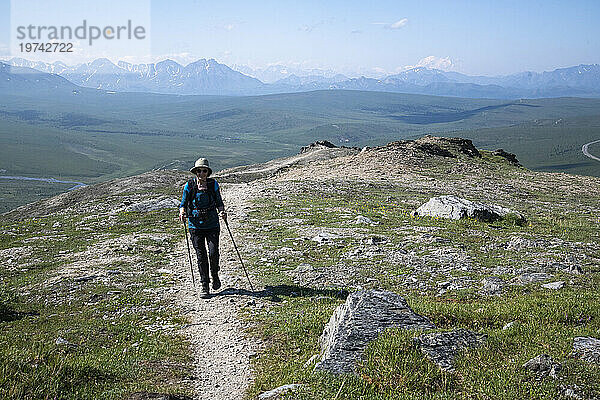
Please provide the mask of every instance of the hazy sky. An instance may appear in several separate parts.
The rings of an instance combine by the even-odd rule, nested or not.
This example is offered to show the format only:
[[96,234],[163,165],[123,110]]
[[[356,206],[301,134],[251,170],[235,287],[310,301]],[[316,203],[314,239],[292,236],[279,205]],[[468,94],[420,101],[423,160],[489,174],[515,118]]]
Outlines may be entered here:
[[[146,61],[169,57],[184,63],[201,58],[213,58],[228,65],[239,64],[261,67],[276,63],[332,69],[347,74],[372,74],[376,71],[392,73],[410,65],[417,65],[426,57],[429,65],[471,74],[491,75],[506,74],[527,70],[540,71],[581,64],[600,63],[600,0],[537,1],[376,1],[231,1],[213,2],[192,0],[172,1],[150,0],[151,32],[151,57],[143,60],[139,57],[131,61]],[[9,27],[10,1],[0,0],[1,26]],[[6,53],[11,31],[6,28],[0,35],[0,53]],[[45,2],[50,7],[60,9],[61,1]]]

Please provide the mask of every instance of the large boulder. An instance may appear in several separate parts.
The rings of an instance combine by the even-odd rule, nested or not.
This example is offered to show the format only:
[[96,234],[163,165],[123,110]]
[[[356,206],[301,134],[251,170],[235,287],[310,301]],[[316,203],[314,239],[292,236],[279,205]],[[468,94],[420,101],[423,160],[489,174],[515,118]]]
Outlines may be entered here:
[[320,339],[321,349],[321,358],[315,368],[337,374],[355,372],[356,362],[361,356],[368,343],[376,339],[381,332],[388,328],[421,329],[432,329],[436,327],[425,317],[417,314],[412,311],[403,297],[395,293],[378,290],[368,290],[351,293],[345,303],[339,306],[334,312],[324,330]]
[[509,214],[515,215],[522,223],[524,220],[523,216],[516,212],[504,207],[474,202],[451,195],[443,195],[445,196],[434,197],[420,207],[412,213],[415,216],[425,216],[452,219],[473,218],[481,221],[490,222],[502,219]]
[[446,371],[454,371],[453,361],[458,352],[464,349],[481,345],[486,339],[485,335],[475,333],[466,329],[458,329],[453,331],[432,333],[419,336],[413,339],[416,344],[426,356],[432,360],[437,366]]

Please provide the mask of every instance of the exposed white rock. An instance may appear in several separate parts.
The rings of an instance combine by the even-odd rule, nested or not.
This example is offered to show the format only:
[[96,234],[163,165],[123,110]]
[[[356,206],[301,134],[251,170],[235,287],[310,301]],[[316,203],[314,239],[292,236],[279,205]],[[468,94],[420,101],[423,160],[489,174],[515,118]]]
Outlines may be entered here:
[[558,290],[561,289],[565,286],[565,282],[563,281],[559,281],[555,282],[552,282],[540,285],[543,288],[554,290]]
[[524,220],[523,216],[512,210],[496,205],[491,205],[478,203],[451,195],[443,195],[445,196],[434,197],[414,211],[412,214],[416,216],[427,216],[432,217],[453,219],[472,218],[482,221],[493,221],[501,219],[508,214],[512,214],[516,215],[522,220]]
[[287,384],[266,392],[264,392],[258,395],[258,400],[273,400],[279,398],[283,395],[296,389],[303,385],[297,384]]

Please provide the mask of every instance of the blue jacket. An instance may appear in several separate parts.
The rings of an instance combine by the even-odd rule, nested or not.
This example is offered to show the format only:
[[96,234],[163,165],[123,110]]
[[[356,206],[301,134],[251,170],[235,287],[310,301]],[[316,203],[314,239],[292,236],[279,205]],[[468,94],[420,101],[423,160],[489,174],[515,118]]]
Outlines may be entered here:
[[[215,208],[209,211],[208,212],[205,218],[200,218],[198,208],[209,208],[213,200],[207,190],[198,190],[196,194],[196,201],[191,204],[193,204],[192,215],[188,215],[188,227],[191,229],[209,229],[220,228],[219,219],[217,209],[223,210],[224,206],[217,181],[214,179],[214,198]],[[190,182],[187,182],[184,187],[182,199],[178,208],[185,207],[189,197],[191,196],[192,187],[190,186]]]

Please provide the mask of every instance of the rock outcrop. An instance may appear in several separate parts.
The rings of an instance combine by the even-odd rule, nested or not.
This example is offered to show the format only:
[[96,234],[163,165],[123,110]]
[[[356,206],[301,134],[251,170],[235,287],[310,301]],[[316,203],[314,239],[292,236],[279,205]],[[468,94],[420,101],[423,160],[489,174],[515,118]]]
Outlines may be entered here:
[[355,371],[356,362],[361,356],[368,343],[377,338],[379,334],[388,328],[419,329],[431,329],[436,327],[425,317],[417,314],[412,311],[403,297],[395,293],[378,290],[356,291],[348,297],[346,303],[336,309],[325,328],[320,340],[322,350],[320,359],[315,368],[337,374],[344,373],[351,373]]
[[473,144],[471,140],[460,138],[450,138],[427,135],[416,140],[403,140],[391,142],[384,146],[369,148],[370,151],[381,152],[392,151],[405,153],[408,156],[415,156],[422,155],[430,157],[437,156],[451,158],[456,158],[460,156],[475,157],[481,157],[480,153]]
[[335,148],[339,147],[326,140],[321,140],[323,141],[317,141],[310,144],[306,146],[301,147],[300,155],[301,154],[302,154],[315,149],[328,148]]
[[481,221],[490,222],[502,219],[509,214],[516,215],[522,222],[525,219],[518,213],[509,209],[496,205],[490,205],[474,202],[451,195],[443,195],[445,196],[434,197],[413,212],[413,216],[425,216],[452,219],[473,218]]
[[493,150],[492,155],[497,156],[504,158],[511,164],[517,166],[521,166],[515,154],[506,152],[502,149],[498,149],[494,151]]

